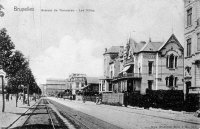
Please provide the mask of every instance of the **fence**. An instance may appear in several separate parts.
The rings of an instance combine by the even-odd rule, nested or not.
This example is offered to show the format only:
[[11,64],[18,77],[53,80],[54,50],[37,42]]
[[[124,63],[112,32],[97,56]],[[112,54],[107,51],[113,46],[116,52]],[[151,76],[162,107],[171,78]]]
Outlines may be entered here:
[[177,110],[177,111],[185,109],[184,108],[184,95],[183,91],[175,90],[158,90],[154,91],[152,90],[148,90],[146,95],[142,95],[139,93],[133,93],[129,94],[128,100],[128,104],[132,106],[137,106],[147,108],[151,107],[158,108],[166,109]]
[[102,103],[106,104],[117,105],[123,105],[124,101],[124,94],[122,93],[103,93],[102,96]]

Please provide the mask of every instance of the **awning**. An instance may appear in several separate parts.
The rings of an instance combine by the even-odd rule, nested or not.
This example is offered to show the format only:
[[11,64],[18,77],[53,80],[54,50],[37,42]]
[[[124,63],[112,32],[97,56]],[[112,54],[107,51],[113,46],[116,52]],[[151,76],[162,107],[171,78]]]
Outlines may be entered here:
[[130,65],[129,65],[125,67],[120,73],[122,72],[126,72],[130,67]]

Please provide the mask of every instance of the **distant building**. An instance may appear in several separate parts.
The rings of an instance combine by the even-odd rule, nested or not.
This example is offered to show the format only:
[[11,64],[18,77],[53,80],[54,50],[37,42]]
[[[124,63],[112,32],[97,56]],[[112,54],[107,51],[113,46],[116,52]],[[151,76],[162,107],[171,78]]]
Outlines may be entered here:
[[184,35],[185,37],[185,41],[184,45],[185,51],[185,63],[184,61],[185,67],[185,80],[186,94],[199,94],[200,90],[200,0],[184,0],[184,13],[185,17],[184,21],[185,23],[184,27],[185,31]]
[[56,95],[60,92],[62,92],[66,90],[67,89],[66,84],[66,79],[47,79],[46,82],[46,94],[49,95]]
[[123,91],[133,92],[137,91],[141,93],[141,94],[145,94],[147,89],[154,90],[160,90],[158,89],[167,90],[173,89],[176,90],[183,90],[184,88],[183,80],[184,76],[184,69],[183,62],[184,58],[183,51],[184,51],[182,46],[177,39],[173,33],[167,42],[152,42],[151,39],[148,43],[144,42],[136,43],[133,39],[129,39],[129,40],[125,48],[121,47],[122,46],[116,47],[112,47],[104,53],[104,79],[101,79],[100,92],[109,92],[107,91],[116,92],[125,92]]
[[98,93],[99,91],[99,78],[95,77],[86,77],[86,84],[84,88],[84,91],[87,92],[94,93]]
[[67,80],[71,83],[69,85],[71,89],[73,95],[78,94],[83,89],[86,84],[86,74],[72,73],[74,74],[69,75],[69,80]]

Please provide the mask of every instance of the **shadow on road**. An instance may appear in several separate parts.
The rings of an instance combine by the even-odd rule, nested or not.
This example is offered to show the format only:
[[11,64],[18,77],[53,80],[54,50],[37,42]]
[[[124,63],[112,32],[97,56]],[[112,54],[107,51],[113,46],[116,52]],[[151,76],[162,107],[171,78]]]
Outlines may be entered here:
[[[13,128],[11,129],[48,129],[52,128],[52,125],[40,124],[36,124],[32,125],[26,125],[22,127],[20,126]],[[63,127],[65,126],[55,126],[56,129],[65,129],[69,129],[65,127],[67,126]]]

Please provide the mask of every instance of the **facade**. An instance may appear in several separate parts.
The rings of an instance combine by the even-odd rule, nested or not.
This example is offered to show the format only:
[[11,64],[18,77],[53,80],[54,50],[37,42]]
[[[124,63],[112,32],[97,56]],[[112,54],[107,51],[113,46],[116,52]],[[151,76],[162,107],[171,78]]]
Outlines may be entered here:
[[100,93],[105,92],[112,92],[113,90],[112,82],[111,82],[114,77],[118,76],[118,74],[123,67],[123,51],[124,47],[122,46],[113,46],[109,49],[105,49],[105,53],[103,54],[104,58],[104,74],[103,78],[100,79],[100,83],[99,90]]
[[56,95],[60,92],[62,92],[66,90],[67,89],[66,84],[66,79],[47,79],[46,82],[46,95]]
[[86,74],[82,74],[74,73],[70,75],[69,74],[70,89],[71,90],[73,95],[79,94],[78,93],[79,91],[80,93],[86,84]]
[[[112,92],[138,92],[141,94],[145,94],[147,89],[154,90],[171,90],[169,89],[178,90],[183,90],[184,88],[183,78],[184,74],[184,67],[183,65],[184,57],[183,53],[184,51],[182,46],[177,39],[173,33],[166,43],[161,42],[155,42],[149,41],[148,43],[144,42],[136,43],[133,39],[129,39],[129,40],[125,48],[122,47],[123,53],[122,51],[121,55],[119,50],[117,55],[116,53],[113,60],[108,52],[104,53],[104,63],[110,66],[113,65],[112,67],[104,66],[104,73],[104,77],[107,73],[109,81],[109,85]],[[105,60],[105,55],[108,54],[110,58],[107,57],[109,61]],[[108,75],[108,71],[114,71],[114,74],[110,75],[112,72]],[[102,88],[104,82],[101,80],[100,88]]]
[[184,19],[185,24],[184,28],[185,30],[184,34],[185,38],[184,45],[185,50],[184,55],[185,59],[184,63],[185,67],[185,80],[186,94],[198,94],[200,91],[200,0],[185,0],[184,3],[184,7],[185,21]]

